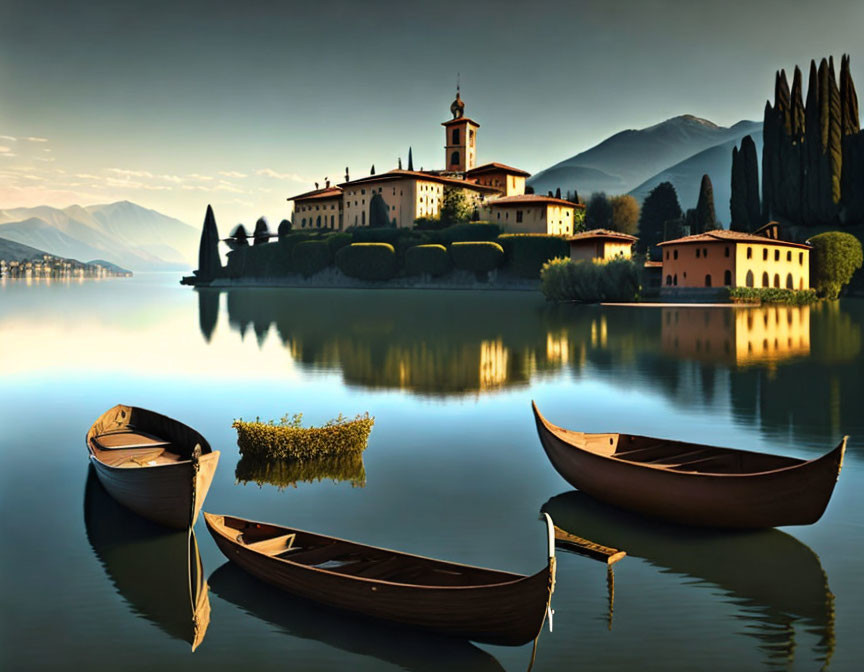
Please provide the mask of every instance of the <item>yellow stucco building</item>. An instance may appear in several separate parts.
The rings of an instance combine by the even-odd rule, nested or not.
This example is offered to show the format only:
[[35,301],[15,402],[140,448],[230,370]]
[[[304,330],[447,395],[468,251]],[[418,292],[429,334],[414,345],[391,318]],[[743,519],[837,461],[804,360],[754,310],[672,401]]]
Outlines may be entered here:
[[289,198],[294,204],[293,225],[295,229],[342,229],[369,226],[371,199],[377,192],[386,203],[390,221],[398,228],[412,228],[418,218],[439,218],[447,190],[460,190],[480,218],[499,224],[506,232],[568,235],[575,232],[578,210],[585,209],[583,205],[556,198],[525,193],[528,172],[502,163],[492,162],[477,166],[477,132],[480,124],[464,115],[465,105],[457,88],[457,95],[451,106],[452,119],[443,122],[445,137],[444,170],[414,170],[410,162],[407,170],[398,169],[353,180],[347,179],[336,187],[325,181],[325,186]]
[[602,229],[595,229],[588,231],[577,233],[567,238],[570,246],[570,258],[575,261],[594,259],[602,261],[608,261],[617,257],[631,258],[633,245],[639,238],[628,234]]
[[810,288],[809,269],[810,245],[779,240],[768,235],[774,229],[766,227],[766,232],[752,234],[726,230],[716,230],[659,243],[662,253],[662,291],[670,288],[745,287],[783,288],[801,290]]

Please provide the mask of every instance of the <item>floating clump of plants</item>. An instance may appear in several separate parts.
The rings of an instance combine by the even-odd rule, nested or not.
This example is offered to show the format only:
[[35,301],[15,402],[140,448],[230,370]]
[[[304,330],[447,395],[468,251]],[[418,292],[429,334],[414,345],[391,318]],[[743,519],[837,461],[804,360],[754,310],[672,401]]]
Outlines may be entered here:
[[242,418],[234,421],[231,426],[237,430],[240,455],[266,460],[315,460],[323,457],[351,453],[361,454],[365,449],[375,420],[367,413],[358,415],[351,420],[341,414],[319,427],[302,427],[302,414],[296,414],[290,417],[286,414],[278,423],[273,420],[262,422],[259,417],[253,422],[246,422]]
[[366,473],[361,451],[342,454],[326,456],[319,459],[299,460],[272,460],[246,456],[240,459],[235,470],[235,478],[242,484],[253,482],[260,486],[267,484],[275,486],[280,490],[290,487],[296,488],[299,482],[312,483],[331,479],[334,483],[343,482],[350,482],[352,487],[364,487],[366,482]]

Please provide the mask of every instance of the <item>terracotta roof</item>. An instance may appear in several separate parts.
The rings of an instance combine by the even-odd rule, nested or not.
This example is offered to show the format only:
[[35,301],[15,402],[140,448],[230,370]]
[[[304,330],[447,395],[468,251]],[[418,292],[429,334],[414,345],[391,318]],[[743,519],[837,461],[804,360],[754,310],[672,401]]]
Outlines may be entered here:
[[638,237],[629,234],[607,230],[601,228],[582,232],[569,236],[566,240],[571,241],[594,239],[613,239],[631,243],[637,241]]
[[492,162],[474,168],[466,172],[466,175],[471,175],[492,172],[504,172],[521,176],[529,177],[531,174],[526,171],[496,162]]
[[511,206],[539,204],[560,205],[581,209],[586,207],[582,204],[577,204],[558,198],[533,194],[526,194],[522,195],[517,195],[498,198],[488,202],[487,206],[491,207],[500,206]]
[[441,125],[450,126],[458,123],[467,122],[479,128],[480,124],[472,119],[465,117],[461,117],[459,118],[451,119],[442,123]]
[[423,180],[453,186],[464,188],[483,193],[499,193],[498,189],[477,184],[460,179],[445,177],[431,173],[416,171],[410,171],[397,169],[380,174],[354,180],[349,182],[338,185],[343,188],[351,187],[355,185],[404,179],[408,179]]
[[342,189],[337,186],[332,186],[307,192],[291,197],[286,200],[291,201],[321,199],[340,197],[342,193]]
[[704,243],[707,242],[725,242],[769,244],[794,247],[806,249],[811,249],[810,245],[774,239],[754,234],[728,230],[719,229],[706,232],[659,243],[658,246],[674,244]]

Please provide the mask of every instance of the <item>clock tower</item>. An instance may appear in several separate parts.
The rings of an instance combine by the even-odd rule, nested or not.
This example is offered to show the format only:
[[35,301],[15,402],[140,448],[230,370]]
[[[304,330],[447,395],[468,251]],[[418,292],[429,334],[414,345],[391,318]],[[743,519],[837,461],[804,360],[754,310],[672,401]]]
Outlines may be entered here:
[[448,172],[464,172],[470,170],[476,166],[476,140],[479,124],[464,115],[464,103],[461,99],[459,88],[457,85],[457,95],[450,108],[453,118],[441,124],[445,127],[445,167]]

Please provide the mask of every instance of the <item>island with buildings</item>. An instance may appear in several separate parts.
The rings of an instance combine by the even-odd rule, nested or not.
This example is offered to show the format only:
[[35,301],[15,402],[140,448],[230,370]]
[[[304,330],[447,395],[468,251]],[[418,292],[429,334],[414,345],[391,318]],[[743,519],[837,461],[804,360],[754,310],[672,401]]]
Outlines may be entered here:
[[123,277],[131,277],[132,273],[109,262],[100,261],[82,262],[76,260],[59,257],[44,253],[37,257],[26,259],[6,259],[0,258],[0,279],[73,279]]

